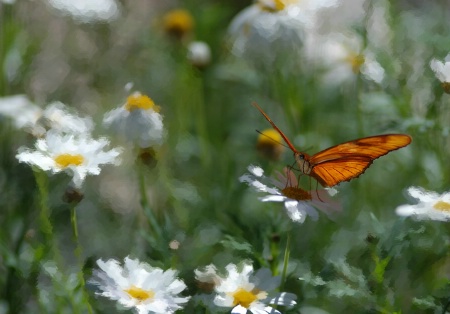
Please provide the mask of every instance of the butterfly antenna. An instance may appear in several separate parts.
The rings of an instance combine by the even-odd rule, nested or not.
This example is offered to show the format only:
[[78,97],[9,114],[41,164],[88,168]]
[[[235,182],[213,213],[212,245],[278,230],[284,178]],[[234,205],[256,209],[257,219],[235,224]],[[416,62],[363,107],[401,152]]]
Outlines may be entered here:
[[297,152],[296,148],[294,146],[290,141],[284,134],[275,124],[268,116],[259,106],[256,102],[253,102],[252,105],[258,109],[263,115],[266,119],[272,126],[282,137],[286,143],[292,151]]
[[256,130],[256,132],[263,136],[267,137],[269,139],[275,143],[287,148],[291,148],[289,146],[285,145],[285,144],[278,141],[269,136],[270,135],[265,134],[262,132],[258,130]]

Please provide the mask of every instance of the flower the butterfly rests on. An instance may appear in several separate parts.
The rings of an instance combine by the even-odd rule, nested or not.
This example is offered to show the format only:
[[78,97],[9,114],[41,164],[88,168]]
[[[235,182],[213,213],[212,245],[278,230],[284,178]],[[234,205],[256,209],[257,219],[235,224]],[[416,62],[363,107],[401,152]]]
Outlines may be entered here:
[[292,221],[300,223],[304,222],[307,216],[310,216],[313,220],[317,220],[319,216],[315,208],[317,208],[328,215],[329,217],[335,213],[341,211],[341,206],[338,202],[331,199],[326,190],[306,191],[298,187],[298,182],[293,172],[289,168],[284,169],[284,174],[276,172],[276,178],[266,177],[262,168],[251,165],[247,168],[249,172],[240,177],[239,180],[246,183],[257,191],[267,193],[264,197],[258,198],[263,202],[283,202],[288,214]]
[[301,172],[315,179],[324,187],[332,187],[344,181],[349,181],[361,175],[372,163],[376,159],[393,151],[411,144],[411,136],[404,134],[389,134],[373,136],[354,140],[333,146],[317,153],[311,156],[297,150],[286,136],[257,104],[253,104],[263,115],[269,122],[274,129],[278,131],[286,143],[293,152],[297,164]]

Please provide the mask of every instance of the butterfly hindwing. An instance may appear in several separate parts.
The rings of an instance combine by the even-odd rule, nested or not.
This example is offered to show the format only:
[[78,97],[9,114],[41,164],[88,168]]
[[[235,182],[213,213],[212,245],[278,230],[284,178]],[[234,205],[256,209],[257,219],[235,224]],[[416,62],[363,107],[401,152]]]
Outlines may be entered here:
[[354,156],[344,157],[344,158],[325,161],[321,163],[314,165],[310,173],[310,175],[316,179],[322,186],[331,187],[340,183],[344,181],[348,181],[359,176],[371,165],[373,161],[371,158]]

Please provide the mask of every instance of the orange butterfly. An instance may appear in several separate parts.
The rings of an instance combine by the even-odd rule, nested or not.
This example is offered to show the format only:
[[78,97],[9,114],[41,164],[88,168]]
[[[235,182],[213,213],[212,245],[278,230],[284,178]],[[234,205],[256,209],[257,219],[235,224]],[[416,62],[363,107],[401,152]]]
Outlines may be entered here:
[[372,163],[376,159],[393,151],[411,144],[411,136],[403,134],[389,134],[373,136],[354,140],[333,146],[311,156],[296,149],[290,141],[261,108],[256,103],[252,103],[263,115],[268,120],[272,126],[282,137],[291,150],[293,151],[296,162],[299,167],[301,172],[316,179],[322,186],[331,187],[344,181],[348,181],[361,175]]

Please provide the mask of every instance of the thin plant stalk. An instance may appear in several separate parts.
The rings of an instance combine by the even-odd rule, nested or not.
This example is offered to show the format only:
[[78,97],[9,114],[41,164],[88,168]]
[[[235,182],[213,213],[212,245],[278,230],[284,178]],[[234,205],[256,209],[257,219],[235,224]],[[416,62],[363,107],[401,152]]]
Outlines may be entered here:
[[[45,172],[37,168],[33,168],[33,171],[38,189],[39,193],[39,205],[40,209],[39,218],[40,230],[43,236],[43,242],[41,246],[35,250],[33,266],[32,267],[38,273],[41,266],[41,262],[46,258],[53,259],[58,268],[62,263],[62,258],[57,248],[57,247],[53,232],[53,227],[50,218],[51,210],[48,204],[49,199],[48,186],[48,177]],[[63,306],[61,298],[57,298],[57,302],[56,307],[61,310]],[[39,307],[45,307],[39,297]]]
[[158,220],[154,212],[150,207],[146,192],[146,188],[145,173],[144,165],[142,162],[138,162],[137,171],[139,184],[140,198],[140,203],[143,210],[146,216],[151,227],[151,231],[155,239],[160,238],[161,232],[159,226]]
[[40,229],[44,237],[44,245],[46,254],[51,251],[55,250],[54,244],[53,231],[53,227],[50,221],[50,209],[48,205],[48,183],[47,176],[44,172],[40,170],[34,169],[33,171],[38,188],[39,192],[39,200],[40,210],[39,217]]
[[285,284],[287,275],[288,264],[290,255],[290,244],[291,240],[290,233],[288,233],[287,236],[285,251],[284,256],[283,267],[281,279],[280,291],[283,291],[284,289]]
[[86,291],[84,276],[83,271],[83,265],[82,248],[79,241],[79,237],[77,219],[76,208],[76,204],[71,207],[71,222],[75,247],[74,253],[77,259],[80,266],[80,269],[78,273],[78,279],[82,290],[83,298],[86,304],[87,310],[88,308],[88,313],[93,313],[89,300],[89,297]]

